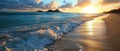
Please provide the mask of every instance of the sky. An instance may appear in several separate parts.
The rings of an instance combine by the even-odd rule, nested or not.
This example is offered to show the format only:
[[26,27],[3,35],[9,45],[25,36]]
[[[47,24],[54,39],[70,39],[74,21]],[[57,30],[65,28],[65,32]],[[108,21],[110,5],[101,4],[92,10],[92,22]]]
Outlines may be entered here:
[[83,10],[89,8],[87,7],[91,8],[95,7],[94,8],[99,11],[96,12],[101,12],[110,11],[111,10],[120,8],[120,0],[0,0],[0,11],[20,11],[29,12],[33,12],[39,10],[44,10],[42,11],[51,10],[59,9],[60,11],[67,12],[76,12],[74,13],[78,12],[82,12]]

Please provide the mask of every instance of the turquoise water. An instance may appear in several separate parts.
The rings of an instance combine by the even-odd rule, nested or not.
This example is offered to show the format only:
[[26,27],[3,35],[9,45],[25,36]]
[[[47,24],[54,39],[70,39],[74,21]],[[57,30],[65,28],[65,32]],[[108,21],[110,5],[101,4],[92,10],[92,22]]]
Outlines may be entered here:
[[48,13],[50,12],[46,13],[42,13],[38,12],[34,13],[28,13],[28,15],[26,11],[24,15],[24,13],[18,13],[20,12],[16,13],[17,12],[13,13],[15,12],[11,13],[7,13],[6,15],[0,15],[0,28],[11,27],[25,25],[29,25],[38,24],[50,22],[55,21],[62,20],[67,18],[78,17],[76,16],[80,16],[83,14],[79,15],[81,14],[74,14],[70,13],[72,14],[68,13]]
[[59,39],[65,34],[69,33],[70,32],[76,27],[82,23],[82,20],[79,19],[84,16],[84,14],[80,14],[64,13],[54,13],[50,12],[46,13],[47,12],[43,13],[39,12],[28,13],[27,15],[27,12],[23,13],[18,13],[20,12],[16,13],[15,12],[13,13],[9,13],[5,14],[3,12],[0,16],[0,34],[2,35],[6,35],[10,38],[6,39],[4,39],[4,38],[0,40],[0,42],[5,42],[5,45],[1,45],[0,48],[0,50],[5,50],[5,46],[6,47],[14,51],[26,51],[24,50],[30,51],[34,51],[35,49],[39,50],[43,50],[45,47],[45,46],[54,42],[54,40]]

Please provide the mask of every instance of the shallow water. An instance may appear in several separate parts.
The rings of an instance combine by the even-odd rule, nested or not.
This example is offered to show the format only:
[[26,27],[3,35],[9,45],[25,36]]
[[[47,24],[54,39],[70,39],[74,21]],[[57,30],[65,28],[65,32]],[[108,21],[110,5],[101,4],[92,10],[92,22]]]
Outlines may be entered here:
[[[65,34],[69,33],[69,32],[73,31],[74,28],[78,26],[84,22],[85,21],[80,18],[85,17],[87,17],[91,16],[92,15],[96,16],[96,14],[89,14],[90,15],[88,16],[88,14],[80,14],[66,13],[50,13],[52,12],[46,13],[36,12],[34,13],[9,13],[1,15],[0,16],[0,37],[1,35],[0,40],[0,51],[6,51],[4,50],[13,51],[33,51],[42,50],[44,51],[46,46],[46,45],[50,44],[54,42],[54,40],[59,39]],[[90,19],[84,18],[88,20]]]
[[[40,50],[44,50],[45,46],[54,42],[54,40],[59,39],[65,34],[70,32],[76,27],[82,23],[82,20],[79,19],[84,16],[83,14],[79,14],[65,13],[42,13],[38,12],[36,15],[36,12],[34,16],[34,14],[18,13],[14,13],[14,14],[12,13],[4,15],[0,15],[0,37],[1,35],[0,44],[1,44],[0,49],[2,51],[8,50],[13,51],[31,51]],[[5,37],[7,38],[4,38]]]

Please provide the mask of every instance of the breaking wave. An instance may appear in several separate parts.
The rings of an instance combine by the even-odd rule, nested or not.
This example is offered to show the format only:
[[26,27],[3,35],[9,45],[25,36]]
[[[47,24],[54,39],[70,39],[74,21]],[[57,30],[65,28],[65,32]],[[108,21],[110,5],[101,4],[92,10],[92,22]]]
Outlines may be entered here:
[[5,29],[0,29],[1,36],[2,36],[4,37],[0,37],[1,39],[0,43],[2,43],[1,47],[0,45],[0,50],[5,51],[5,50],[18,51],[31,51],[40,50],[44,50],[45,46],[54,42],[54,40],[59,39],[65,34],[69,33],[69,32],[73,31],[73,29],[82,23],[82,19],[81,21],[79,17],[75,17],[73,18],[69,18],[62,20],[53,21],[45,23],[40,24],[26,25],[13,27]]

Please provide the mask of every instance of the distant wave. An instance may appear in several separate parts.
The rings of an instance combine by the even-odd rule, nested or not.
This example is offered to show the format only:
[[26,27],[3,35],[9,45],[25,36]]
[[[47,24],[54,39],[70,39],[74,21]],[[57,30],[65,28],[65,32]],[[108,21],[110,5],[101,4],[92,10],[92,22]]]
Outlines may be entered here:
[[79,17],[74,17],[76,18],[70,18],[62,20],[54,21],[46,23],[38,24],[23,26],[18,26],[5,29],[0,30],[0,33],[4,35],[8,35],[9,37],[9,39],[2,39],[4,40],[1,40],[5,42],[5,46],[3,45],[4,46],[0,46],[2,49],[3,50],[7,49],[5,50],[20,51],[34,51],[35,49],[40,50],[44,50],[44,47],[48,44],[52,43],[54,40],[59,39],[65,34],[69,33],[69,32],[73,31],[74,28],[78,26],[78,25],[82,23],[82,19],[81,21]]

